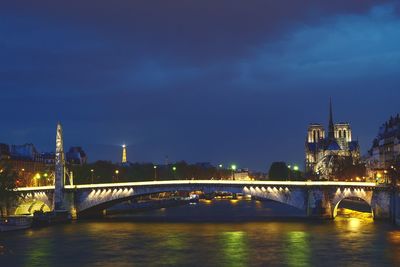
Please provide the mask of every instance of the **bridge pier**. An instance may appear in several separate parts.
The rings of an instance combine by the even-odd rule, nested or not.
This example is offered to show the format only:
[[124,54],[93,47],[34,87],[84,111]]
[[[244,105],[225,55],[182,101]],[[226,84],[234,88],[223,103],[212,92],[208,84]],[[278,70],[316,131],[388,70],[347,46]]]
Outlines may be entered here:
[[335,215],[334,216],[333,211],[334,207],[332,207],[330,199],[329,194],[323,190],[317,189],[309,189],[306,194],[307,212],[307,217],[311,218],[320,219],[333,219]]
[[395,225],[400,226],[400,193],[397,189],[393,194],[391,205],[392,209],[392,220]]
[[392,210],[392,206],[394,199],[394,192],[388,191],[381,191],[379,190],[374,193],[372,197],[371,203],[371,207],[373,215],[374,220],[390,220],[390,219],[395,217],[395,215]]

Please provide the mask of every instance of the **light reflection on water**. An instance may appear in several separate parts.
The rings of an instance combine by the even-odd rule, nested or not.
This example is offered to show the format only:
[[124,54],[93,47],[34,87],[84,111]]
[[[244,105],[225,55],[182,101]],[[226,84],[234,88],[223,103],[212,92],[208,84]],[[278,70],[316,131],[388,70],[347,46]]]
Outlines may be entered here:
[[292,231],[287,233],[286,242],[287,242],[286,249],[286,257],[288,266],[310,266],[310,251],[309,234],[305,232],[301,231]]
[[123,220],[82,222],[20,232],[0,234],[0,266],[161,266],[400,266],[400,231],[388,223],[376,222],[362,214],[357,217],[339,217],[333,221],[253,222],[220,223],[200,222],[195,223],[151,222],[135,222],[130,219]]
[[247,266],[248,254],[248,250],[246,237],[246,233],[242,231],[231,231],[227,232],[221,232],[220,246],[222,249],[224,257],[223,262],[222,260],[224,266]]

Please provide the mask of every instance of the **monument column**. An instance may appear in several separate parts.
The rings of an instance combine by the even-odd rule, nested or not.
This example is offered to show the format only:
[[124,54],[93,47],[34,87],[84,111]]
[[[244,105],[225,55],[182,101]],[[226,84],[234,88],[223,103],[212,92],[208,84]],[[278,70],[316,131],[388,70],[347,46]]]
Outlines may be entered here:
[[65,159],[63,147],[63,138],[62,127],[59,122],[57,126],[56,140],[56,144],[55,165],[55,181],[54,202],[54,206],[53,206],[55,211],[60,211],[65,210],[64,203],[64,196],[65,174]]

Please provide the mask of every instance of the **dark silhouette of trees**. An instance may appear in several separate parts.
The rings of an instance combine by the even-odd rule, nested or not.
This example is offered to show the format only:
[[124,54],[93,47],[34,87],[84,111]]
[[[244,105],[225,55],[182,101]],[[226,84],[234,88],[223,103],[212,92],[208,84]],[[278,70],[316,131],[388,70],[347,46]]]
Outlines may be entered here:
[[288,180],[289,176],[289,170],[285,162],[273,162],[270,167],[269,172],[269,179],[272,180],[281,181]]
[[18,196],[18,192],[15,190],[17,186],[17,175],[13,170],[12,172],[9,168],[0,166],[0,216],[4,216],[8,215],[10,207],[14,201],[15,201]]
[[181,179],[185,180],[198,179],[221,179],[231,177],[231,170],[213,167],[214,166],[204,166],[196,164],[189,164],[184,161],[180,161],[172,164],[164,165],[157,165],[155,169],[153,163],[135,163],[122,165],[120,164],[115,164],[109,161],[97,161],[97,162],[81,165],[68,166],[68,169],[73,172],[74,178],[74,184],[91,184],[93,179],[93,183],[127,182],[162,180],[174,180]]

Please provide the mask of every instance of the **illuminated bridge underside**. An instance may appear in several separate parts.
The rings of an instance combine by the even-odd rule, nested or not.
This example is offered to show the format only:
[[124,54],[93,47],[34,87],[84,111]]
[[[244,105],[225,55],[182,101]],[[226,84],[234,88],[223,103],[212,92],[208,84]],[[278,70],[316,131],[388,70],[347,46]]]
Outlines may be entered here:
[[[380,187],[372,183],[326,182],[296,182],[274,181],[243,181],[197,180],[176,180],[172,181],[163,181],[89,185],[65,186],[65,192],[64,201],[69,208],[79,214],[93,210],[101,210],[123,201],[137,197],[156,193],[180,191],[202,191],[206,193],[210,193],[219,191],[244,194],[266,199],[272,200],[292,206],[304,211],[306,215],[313,217],[332,218],[336,216],[337,207],[342,199],[356,197],[362,199],[369,204],[376,218],[385,218],[390,217],[390,191],[385,187]],[[19,188],[25,201],[39,200],[44,203],[51,203],[54,187],[41,187],[39,188]]]

